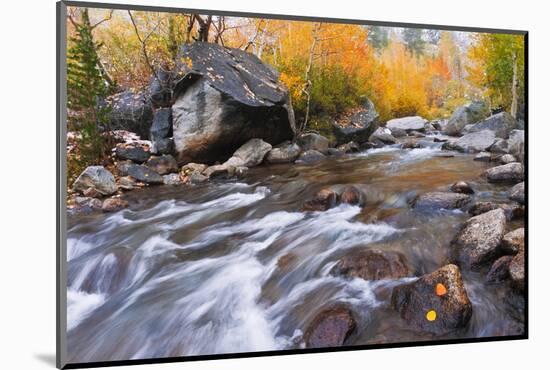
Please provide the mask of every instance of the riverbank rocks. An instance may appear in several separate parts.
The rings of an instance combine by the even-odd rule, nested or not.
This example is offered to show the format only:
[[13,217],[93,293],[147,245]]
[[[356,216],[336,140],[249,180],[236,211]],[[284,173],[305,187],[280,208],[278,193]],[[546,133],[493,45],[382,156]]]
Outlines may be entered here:
[[107,119],[109,120],[109,126],[111,130],[126,130],[138,134],[141,138],[146,139],[149,137],[149,132],[153,118],[153,112],[151,103],[147,94],[143,92],[134,92],[129,90],[118,93],[106,98],[102,106],[108,107]]
[[404,277],[409,276],[410,272],[405,256],[401,253],[392,251],[373,249],[360,249],[341,258],[331,270],[332,275],[348,277],[349,278],[360,278],[366,280],[398,279]]
[[471,153],[487,151],[491,147],[495,140],[495,132],[488,130],[485,130],[477,132],[469,133],[461,137],[457,140],[448,142],[443,144],[443,149],[448,149],[455,150],[466,153]]
[[483,201],[478,201],[471,206],[468,210],[468,213],[473,216],[475,216],[497,209],[502,209],[505,213],[506,219],[509,221],[522,218],[524,215],[524,207],[517,204],[508,204],[504,203],[498,204],[493,202]]
[[73,185],[73,190],[77,191],[82,193],[90,188],[95,189],[99,193],[103,195],[110,195],[115,193],[117,189],[115,178],[112,173],[101,166],[89,166],[83,171],[75,181]]
[[506,164],[516,162],[517,162],[517,160],[513,155],[509,154],[505,154],[501,156],[499,160],[501,162],[499,163]]
[[501,247],[504,253],[508,254],[512,254],[514,255],[524,248],[524,228],[519,228],[512,231],[503,236]]
[[[356,153],[360,151],[360,148],[358,144],[352,141],[347,143],[339,145],[336,149],[344,153]],[[330,153],[330,149],[332,148],[329,148],[329,155]]]
[[409,116],[411,117],[406,117],[389,120],[386,124],[386,127],[391,130],[397,129],[407,131],[407,132],[412,131],[420,131],[424,130],[424,126],[427,120],[419,116]]
[[305,331],[304,338],[305,344],[307,348],[320,348],[342,346],[356,328],[356,322],[350,309],[342,305],[338,305],[331,308],[325,309],[315,316]]
[[179,50],[178,61],[175,73],[179,76],[174,88],[174,103],[172,107],[174,140],[178,163],[183,164],[190,162],[204,162],[211,163],[229,158],[234,151],[251,139],[258,138],[272,145],[293,139],[295,134],[294,116],[287,89],[279,80],[278,73],[254,55],[238,49],[223,47],[215,43],[194,42],[183,45]]
[[509,152],[508,148],[508,144],[507,140],[503,139],[496,139],[492,146],[488,150],[492,153],[501,154],[506,154]]
[[473,160],[476,161],[485,162],[489,162],[492,160],[492,156],[491,153],[487,152],[481,152],[477,154],[476,154]]
[[182,184],[182,181],[179,174],[175,173],[172,173],[162,176],[164,186],[165,185],[171,185],[173,186]]
[[297,164],[301,164],[303,163],[305,164],[312,163],[325,159],[325,155],[318,151],[314,150],[306,150],[301,153],[296,161]]
[[498,283],[507,280],[509,277],[509,267],[511,262],[514,256],[506,255],[499,258],[494,262],[486,276],[485,281],[489,283]]
[[455,136],[460,134],[466,125],[474,124],[484,118],[489,114],[489,110],[483,102],[477,101],[478,102],[473,102],[463,106],[459,107],[454,111],[446,125],[443,126],[443,132],[447,135]]
[[393,307],[410,326],[438,335],[445,334],[466,326],[472,315],[472,305],[463,283],[459,268],[455,265],[449,264],[429,274],[422,276],[415,282],[395,287],[392,293],[391,301]]
[[506,217],[504,211],[499,208],[473,217],[466,221],[451,243],[453,259],[463,266],[473,270],[478,270],[484,265],[491,262],[497,258],[500,252],[499,247],[505,232],[506,222]]
[[161,175],[178,172],[179,169],[176,160],[170,155],[163,155],[156,157],[156,156],[149,158],[145,165]]
[[309,133],[302,135],[298,138],[298,143],[304,151],[315,150],[323,154],[328,153],[329,143],[328,139],[321,135],[313,133]]
[[509,153],[515,156],[519,161],[523,163],[524,159],[524,130],[512,130],[509,135],[508,144]]
[[383,127],[378,127],[374,132],[369,138],[370,143],[371,142],[379,142],[385,144],[393,144],[397,143],[397,139],[392,135],[392,131],[390,129]]
[[189,163],[181,167],[180,173],[184,176],[189,175],[194,172],[202,173],[205,169],[206,170],[208,166],[206,164],[194,163]]
[[328,188],[324,188],[319,191],[315,194],[313,198],[305,202],[302,207],[302,211],[325,211],[335,206],[338,200],[338,194],[333,190]]
[[275,164],[280,163],[288,163],[293,162],[297,159],[301,152],[301,149],[299,145],[290,141],[286,141],[276,146],[268,152],[265,158],[266,162]]
[[510,263],[509,268],[509,275],[512,282],[512,286],[519,291],[522,292],[525,290],[525,255],[524,248],[521,248],[519,252],[515,255]]
[[472,189],[471,185],[464,181],[458,181],[452,185],[450,189],[452,192],[466,194],[473,194],[474,192],[473,187]]
[[128,165],[128,175],[138,181],[151,185],[163,184],[164,182],[162,177],[156,172],[148,167],[144,165],[134,164]]
[[162,108],[155,110],[153,118],[153,122],[150,129],[150,137],[152,144],[151,151],[156,154],[171,154],[173,150],[172,127],[172,113],[170,108]]
[[120,189],[127,190],[132,190],[138,187],[136,180],[129,176],[123,176],[118,179],[118,185]]
[[445,192],[431,192],[420,195],[415,201],[414,204],[414,208],[423,209],[454,209],[463,207],[470,199],[470,196],[466,194]]
[[524,182],[522,182],[517,184],[513,187],[511,189],[509,192],[509,199],[510,199],[517,202],[523,205],[525,200],[525,196],[524,192],[525,188]]
[[515,162],[491,168],[484,172],[487,178],[490,183],[511,183],[515,184],[523,181],[524,177],[524,169],[522,164],[518,162]]
[[147,161],[150,157],[151,153],[149,149],[143,145],[134,143],[120,143],[115,148],[115,154],[118,159],[123,160],[130,160],[137,163],[143,163]]
[[98,199],[89,197],[85,197],[76,196],[74,199],[74,205],[71,209],[71,211],[79,213],[89,213],[103,209],[102,208],[102,201]]
[[475,124],[469,129],[469,132],[476,132],[484,130],[489,130],[494,132],[496,137],[500,138],[507,139],[511,130],[517,128],[517,122],[509,113],[505,112],[501,112],[491,116],[482,121]]
[[120,198],[112,197],[114,198],[108,198],[104,200],[101,208],[103,212],[115,212],[125,208],[129,206],[127,201]]
[[333,132],[338,144],[354,141],[358,143],[366,142],[378,126],[378,118],[379,116],[372,101],[367,100],[361,107],[345,117],[333,123]]
[[359,205],[363,203],[364,201],[362,192],[354,186],[347,186],[342,192],[340,196],[340,199],[342,203],[344,203],[354,205]]
[[252,167],[256,166],[262,163],[265,156],[272,148],[271,144],[267,143],[261,139],[253,138],[248,141],[240,147],[234,152],[232,157],[225,162],[225,164],[230,166],[237,167],[241,166]]

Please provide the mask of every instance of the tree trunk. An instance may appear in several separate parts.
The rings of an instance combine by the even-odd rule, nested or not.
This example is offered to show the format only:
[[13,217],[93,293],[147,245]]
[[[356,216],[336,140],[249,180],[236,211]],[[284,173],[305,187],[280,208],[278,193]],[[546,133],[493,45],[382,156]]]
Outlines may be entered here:
[[313,40],[310,49],[309,54],[309,58],[308,63],[305,74],[305,79],[306,83],[302,91],[307,95],[306,107],[305,116],[304,120],[300,129],[300,133],[303,133],[306,129],[309,118],[310,105],[311,99],[311,85],[312,83],[310,79],[310,75],[312,67],[314,57],[315,53],[315,48],[318,41],[318,33],[321,27],[321,23],[318,23],[313,30]]
[[515,52],[513,56],[513,68],[512,89],[512,94],[511,111],[511,115],[515,118],[517,117],[518,105],[518,100],[517,89],[518,85],[517,70],[518,66],[517,57],[517,52]]

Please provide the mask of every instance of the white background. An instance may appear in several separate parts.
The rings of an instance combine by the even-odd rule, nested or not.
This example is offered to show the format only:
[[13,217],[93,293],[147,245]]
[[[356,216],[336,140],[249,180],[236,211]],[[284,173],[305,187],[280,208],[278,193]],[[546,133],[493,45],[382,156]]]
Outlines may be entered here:
[[[12,0],[2,2],[2,16],[0,22],[1,104],[0,123],[2,138],[0,145],[2,156],[0,185],[1,195],[0,264],[1,284],[0,367],[4,369],[34,369],[53,368],[55,354],[55,97],[55,0]],[[358,1],[346,0],[331,1],[265,0],[133,0],[119,1],[110,2],[285,14],[497,28],[526,29],[530,31],[529,84],[530,129],[529,170],[530,188],[529,226],[530,292],[530,340],[520,341],[333,353],[139,366],[131,369],[265,369],[306,368],[325,369],[363,368],[450,369],[528,368],[538,363],[548,363],[550,302],[549,271],[550,246],[547,242],[549,200],[548,193],[548,155],[550,134],[549,73],[550,65],[549,12],[544,1],[470,0],[433,1],[415,0]]]

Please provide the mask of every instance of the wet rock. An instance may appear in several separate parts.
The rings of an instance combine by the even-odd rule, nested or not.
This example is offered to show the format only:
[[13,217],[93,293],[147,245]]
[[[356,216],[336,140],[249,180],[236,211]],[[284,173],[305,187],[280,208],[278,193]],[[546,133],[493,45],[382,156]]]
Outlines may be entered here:
[[205,164],[193,163],[188,163],[182,167],[180,173],[184,176],[188,175],[194,172],[201,173],[202,173],[209,167]]
[[303,152],[302,152],[296,161],[296,163],[311,163],[319,161],[325,159],[325,155],[315,150],[308,150]]
[[399,129],[407,131],[411,131],[415,130],[417,131],[424,130],[424,126],[427,121],[423,118],[419,116],[409,116],[411,117],[406,117],[389,120],[385,126],[391,130],[395,129]]
[[475,123],[479,121],[485,117],[489,114],[489,110],[484,103],[478,101],[460,107],[455,110],[452,115],[447,124],[443,128],[443,132],[448,135],[458,135],[462,132],[466,125],[470,125]]
[[170,155],[164,155],[156,157],[156,156],[151,157],[146,163],[145,165],[161,175],[178,172],[179,169],[176,160]]
[[506,217],[504,211],[500,208],[473,217],[466,221],[451,243],[453,259],[458,262],[463,266],[473,270],[477,270],[485,264],[490,263],[498,257],[500,252],[499,247],[505,232],[506,222]]
[[101,166],[89,166],[83,171],[75,181],[73,185],[73,190],[80,192],[84,192],[91,188],[95,189],[99,193],[103,195],[111,195],[117,191],[116,183],[113,174]]
[[502,250],[505,254],[509,254],[514,255],[524,248],[524,228],[519,228],[504,235],[501,245]]
[[99,210],[101,210],[102,206],[102,201],[96,198],[86,197],[80,197],[78,196],[74,198],[75,208],[72,210],[81,213],[87,213]]
[[474,161],[486,162],[490,162],[492,158],[492,157],[491,153],[487,152],[480,152],[474,157]]
[[99,198],[103,195],[93,187],[90,187],[82,192],[82,193],[84,197]]
[[502,154],[506,154],[509,152],[508,148],[508,144],[507,140],[503,139],[496,139],[496,140],[493,144],[488,150],[492,153]]
[[446,209],[454,209],[463,207],[470,199],[470,196],[466,194],[455,193],[441,192],[431,192],[420,195],[416,200],[414,204],[414,208],[423,208]]
[[503,203],[499,204],[493,202],[482,201],[474,203],[469,209],[468,213],[473,216],[476,216],[489,211],[501,208],[505,213],[507,221],[515,220],[520,219],[524,216],[524,208],[516,204],[507,204]]
[[297,159],[301,152],[301,149],[299,145],[290,141],[286,141],[276,146],[267,153],[265,160],[269,163],[288,163],[293,162]]
[[336,265],[331,270],[331,275],[343,276],[351,278],[358,277],[367,280],[397,279],[411,275],[405,256],[401,253],[387,250],[369,249],[362,249],[349,254],[340,259]]
[[371,142],[380,142],[384,144],[393,144],[397,143],[397,139],[393,136],[392,137],[392,132],[390,129],[383,127],[378,127],[370,137],[369,140]]
[[496,283],[501,282],[509,278],[509,267],[512,260],[513,256],[506,255],[501,257],[494,262],[486,276],[485,281],[489,283]]
[[449,140],[445,138],[442,138],[434,137],[433,141],[437,143],[438,143],[442,142],[440,143],[448,142]]
[[296,262],[297,257],[295,254],[291,253],[287,253],[279,258],[277,261],[277,267],[280,269],[287,269],[295,260]]
[[462,280],[459,268],[455,265],[450,264],[443,267],[430,274],[424,275],[414,282],[395,287],[391,298],[392,306],[409,325],[427,332],[439,335],[448,333],[467,325],[472,315],[472,306]]
[[175,74],[179,76],[174,85],[174,103],[172,107],[174,140],[178,163],[199,162],[207,163],[226,160],[240,147],[252,138],[259,138],[272,145],[293,139],[295,132],[294,114],[289,98],[288,89],[279,79],[278,72],[252,54],[238,49],[224,47],[215,43],[194,42],[185,44],[179,49]]
[[124,176],[119,178],[119,188],[126,190],[132,190],[136,188],[137,187],[137,183],[136,182],[133,178],[128,176]]
[[175,173],[170,173],[172,174],[169,174],[162,176],[163,180],[163,183],[166,185],[178,185],[182,184],[182,181],[179,174]]
[[345,153],[343,151],[336,148],[329,148],[328,151],[328,155],[331,156],[336,157],[343,156]]
[[347,186],[343,191],[340,197],[341,202],[354,205],[361,204],[363,203],[363,194],[354,186]]
[[203,183],[208,181],[208,177],[199,173],[195,171],[196,172],[191,173],[189,177],[189,182],[192,184],[198,184]]
[[118,144],[115,149],[115,153],[117,157],[122,160],[130,160],[136,163],[143,163],[147,161],[151,155],[150,151],[142,145],[136,144],[130,143],[132,144]]
[[383,143],[379,142],[363,142],[365,143],[361,143],[360,146],[361,150],[367,150],[372,149],[379,148],[383,147]]
[[525,255],[523,247],[513,258],[509,266],[509,274],[512,282],[512,286],[516,289],[522,292],[525,290]]
[[395,138],[401,138],[407,136],[407,131],[402,129],[396,128],[392,128],[394,129],[390,129],[390,134]]
[[205,170],[204,170],[202,174],[208,178],[215,177],[225,176],[229,175],[229,166],[225,164],[219,164],[221,165],[216,165],[210,166]]
[[461,181],[454,183],[451,187],[451,191],[457,193],[468,194],[472,194],[475,192],[472,188],[467,182],[463,181]]
[[417,149],[421,147],[418,141],[412,140],[407,140],[401,144],[401,148],[404,149]]
[[423,138],[427,136],[423,133],[418,131],[411,131],[410,130],[409,135],[416,138]]
[[140,137],[145,139],[149,137],[149,132],[153,118],[153,112],[151,103],[147,94],[143,92],[124,91],[108,97],[100,106],[109,107],[107,115],[109,122],[109,128],[112,130],[126,130],[138,134]]
[[513,155],[509,154],[505,154],[500,157],[500,161],[502,164],[506,164],[510,163],[517,162],[517,160]]
[[524,159],[524,130],[512,130],[509,135],[508,143],[509,153],[515,156],[519,161],[523,163]]
[[511,130],[517,128],[517,122],[509,113],[505,112],[501,112],[491,116],[482,121],[475,124],[470,130],[470,132],[476,132],[484,130],[490,130],[494,132],[496,137],[507,139]]
[[524,204],[525,197],[524,196],[524,189],[525,187],[524,182],[523,182],[516,184],[509,192],[509,199],[510,199],[517,202],[521,204]]
[[128,202],[120,198],[114,197],[112,198],[108,198],[103,201],[102,207],[101,207],[104,212],[115,212],[125,208],[128,207]]
[[360,151],[360,148],[358,144],[352,141],[345,144],[340,145],[335,149],[337,149],[345,153],[356,153]]
[[492,183],[511,183],[515,184],[523,181],[524,177],[524,169],[522,164],[518,162],[515,162],[491,168],[484,172],[488,181]]
[[253,138],[248,141],[235,151],[230,159],[225,162],[225,164],[235,167],[240,166],[253,167],[261,164],[263,160],[266,155],[272,148],[271,144],[267,143],[261,139]]
[[313,198],[305,202],[302,207],[302,211],[325,211],[335,206],[337,202],[338,198],[337,193],[333,190],[328,188],[324,188],[319,191],[315,194]]
[[373,103],[368,98],[364,105],[359,110],[355,112],[347,119],[333,123],[333,131],[337,141],[339,144],[354,141],[358,143],[366,142],[374,131],[378,126],[378,114]]
[[298,138],[298,143],[304,151],[314,150],[324,154],[328,153],[329,143],[328,139],[323,136],[313,133],[310,133],[302,135]]
[[469,133],[463,136],[457,140],[452,142],[450,141],[443,144],[443,149],[448,149],[455,150],[466,153],[471,153],[487,151],[491,146],[495,140],[495,135],[493,131],[487,130],[477,132]]
[[128,167],[128,175],[138,181],[148,184],[152,185],[159,184],[163,184],[163,179],[158,173],[146,166],[142,165],[133,164]]
[[305,332],[304,336],[304,340],[307,348],[319,348],[340,346],[344,344],[347,338],[352,334],[356,327],[356,323],[352,313],[346,306],[336,306],[331,308],[321,311],[311,322]]

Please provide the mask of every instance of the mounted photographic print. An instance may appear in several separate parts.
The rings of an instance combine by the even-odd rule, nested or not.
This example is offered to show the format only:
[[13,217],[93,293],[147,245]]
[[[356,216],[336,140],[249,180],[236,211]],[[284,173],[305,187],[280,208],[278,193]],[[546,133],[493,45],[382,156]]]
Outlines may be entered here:
[[58,3],[58,367],[66,368],[456,343],[527,338],[527,200],[527,32],[261,14],[68,2]]

